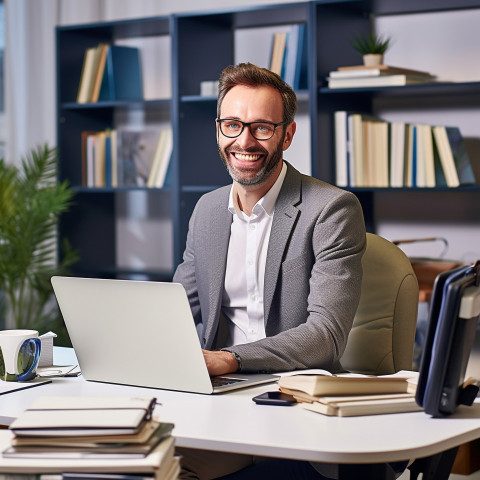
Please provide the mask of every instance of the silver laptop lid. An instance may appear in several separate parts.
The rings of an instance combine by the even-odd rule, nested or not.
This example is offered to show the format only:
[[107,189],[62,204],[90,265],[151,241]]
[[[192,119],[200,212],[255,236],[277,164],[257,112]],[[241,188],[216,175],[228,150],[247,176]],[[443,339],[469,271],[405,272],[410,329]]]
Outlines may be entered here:
[[185,289],[181,284],[143,281],[98,279],[54,276],[50,279],[84,378],[88,380],[199,393],[217,393],[278,380],[278,376],[265,374],[228,374],[234,383],[213,388],[204,359]]

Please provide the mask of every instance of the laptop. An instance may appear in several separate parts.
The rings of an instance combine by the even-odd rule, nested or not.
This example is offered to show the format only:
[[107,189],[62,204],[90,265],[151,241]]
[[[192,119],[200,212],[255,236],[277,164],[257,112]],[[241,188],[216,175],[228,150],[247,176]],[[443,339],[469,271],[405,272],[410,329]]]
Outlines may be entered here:
[[54,276],[51,280],[55,294],[84,379],[93,381],[207,394],[218,393],[279,380],[278,376],[267,374],[248,374],[238,373],[210,378],[204,359],[196,328],[184,287],[179,283],[101,279]]

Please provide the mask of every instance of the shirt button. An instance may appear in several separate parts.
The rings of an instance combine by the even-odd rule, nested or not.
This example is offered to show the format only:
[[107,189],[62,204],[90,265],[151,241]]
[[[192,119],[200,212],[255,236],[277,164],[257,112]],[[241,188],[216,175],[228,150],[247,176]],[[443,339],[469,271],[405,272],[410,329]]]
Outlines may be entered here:
[[253,231],[256,229],[256,225],[254,224],[250,224],[249,227],[250,230]]
[[252,259],[248,259],[248,265],[250,265],[250,266],[254,264],[252,263],[254,263]]

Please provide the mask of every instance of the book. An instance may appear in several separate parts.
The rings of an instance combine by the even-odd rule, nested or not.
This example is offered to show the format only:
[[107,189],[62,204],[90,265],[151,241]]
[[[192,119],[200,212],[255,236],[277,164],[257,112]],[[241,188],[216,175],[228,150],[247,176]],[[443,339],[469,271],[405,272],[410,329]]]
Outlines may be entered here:
[[[0,473],[34,474],[43,473],[61,474],[65,472],[80,473],[113,473],[126,474],[130,473],[143,474],[155,474],[155,478],[170,478],[163,475],[170,471],[172,462],[177,463],[174,459],[174,437],[170,436],[157,444],[149,454],[141,458],[132,458],[127,455],[120,458],[88,458],[72,459],[40,458],[3,457],[0,463]],[[13,435],[1,435],[0,451],[8,450]]]
[[91,91],[95,70],[95,65],[96,47],[91,47],[93,48],[89,48],[85,51],[84,58],[81,73],[78,91],[77,96],[77,103],[86,103],[90,101]]
[[436,147],[447,185],[449,187],[457,187],[461,185],[471,184],[475,184],[476,181],[471,164],[462,136],[458,127],[434,126],[432,130],[435,141]]
[[424,83],[431,81],[428,77],[401,74],[397,75],[389,75],[373,77],[355,78],[334,78],[328,77],[328,87],[332,89],[341,88],[351,88],[374,87],[403,86]]
[[336,111],[334,114],[335,140],[335,156],[336,178],[336,185],[340,187],[346,187],[349,185],[348,170],[348,113],[345,111]]
[[329,76],[336,78],[364,77],[369,76],[392,75],[397,74],[412,75],[426,77],[432,79],[436,77],[427,72],[399,67],[384,65],[373,66],[359,65],[355,65],[353,66],[341,66],[335,71],[330,72]]
[[304,24],[294,24],[288,33],[285,47],[284,66],[284,73],[283,78],[290,86],[296,90],[302,88],[306,88],[305,81],[305,77],[307,72],[306,57],[306,41],[305,37],[306,33],[306,29]]
[[76,435],[70,438],[58,437],[53,441],[49,437],[29,438],[13,439],[12,446],[3,452],[3,456],[7,458],[48,458],[65,459],[122,458],[126,456],[132,458],[142,458],[149,454],[156,445],[170,435],[174,424],[151,421],[151,434],[140,443],[134,435],[135,441],[131,442],[127,435],[121,442],[117,441],[113,442],[107,435],[106,441],[92,441],[84,442],[78,441]]
[[97,100],[102,101],[135,100],[139,100],[143,99],[143,82],[141,66],[140,52],[139,48],[119,45],[108,45],[105,67]]
[[392,122],[390,132],[390,186],[393,187],[399,188],[404,186],[405,153],[406,149],[406,125],[402,122]]
[[379,394],[384,393],[408,393],[409,384],[406,377],[391,376],[383,377],[349,375],[305,374],[300,373],[298,374],[283,376],[279,379],[278,384],[280,388],[286,388],[292,390],[298,390],[314,396],[341,395]]
[[173,144],[173,131],[170,129],[162,129],[160,133],[158,142],[147,183],[147,186],[153,188],[162,188],[164,185],[167,172],[172,152]]
[[107,43],[101,43],[97,46],[97,50],[96,54],[97,58],[94,75],[93,77],[89,101],[93,103],[97,102],[99,98],[100,89],[102,82],[104,74],[109,46]]
[[116,434],[133,434],[138,432],[142,427],[145,421],[149,420],[156,401],[155,398],[115,397],[38,397],[26,411],[12,422],[9,429],[19,436],[29,435],[34,436],[84,436]]
[[372,415],[421,411],[423,408],[417,405],[414,395],[406,394],[403,396],[392,397],[386,394],[384,398],[379,396],[347,397],[321,397],[317,400],[311,403],[301,403],[304,409],[330,416],[337,416],[344,417],[351,416]]
[[278,32],[273,35],[273,37],[270,62],[269,69],[276,74],[281,75],[282,73],[282,68],[284,60],[285,53],[285,49],[287,38],[287,32]]

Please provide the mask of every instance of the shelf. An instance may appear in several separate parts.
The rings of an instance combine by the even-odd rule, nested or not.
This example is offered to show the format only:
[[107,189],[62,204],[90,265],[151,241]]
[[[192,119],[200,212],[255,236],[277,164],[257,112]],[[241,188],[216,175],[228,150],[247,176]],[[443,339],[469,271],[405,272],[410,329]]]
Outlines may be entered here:
[[318,92],[322,95],[345,95],[346,93],[358,95],[365,94],[370,95],[373,93],[377,95],[404,95],[413,96],[453,95],[457,96],[472,95],[480,95],[480,81],[478,82],[446,82],[419,84],[402,86],[380,87],[343,88],[333,89],[326,87],[321,87]]
[[132,186],[133,187],[93,187],[73,186],[72,188],[76,193],[81,194],[87,194],[110,193],[122,193],[134,191],[157,192],[166,192],[171,191],[171,186],[166,186],[161,188],[139,187],[141,186],[136,187]]
[[155,100],[136,100],[108,101],[98,102],[92,103],[88,103],[66,102],[61,104],[60,108],[64,110],[73,110],[96,109],[111,108],[145,106],[157,106],[162,105],[169,106],[171,101],[170,99],[157,99]]
[[442,186],[432,188],[430,187],[364,187],[341,187],[342,189],[350,191],[354,193],[383,192],[400,192],[417,193],[454,192],[480,192],[480,185],[462,185],[458,187],[450,187]]

